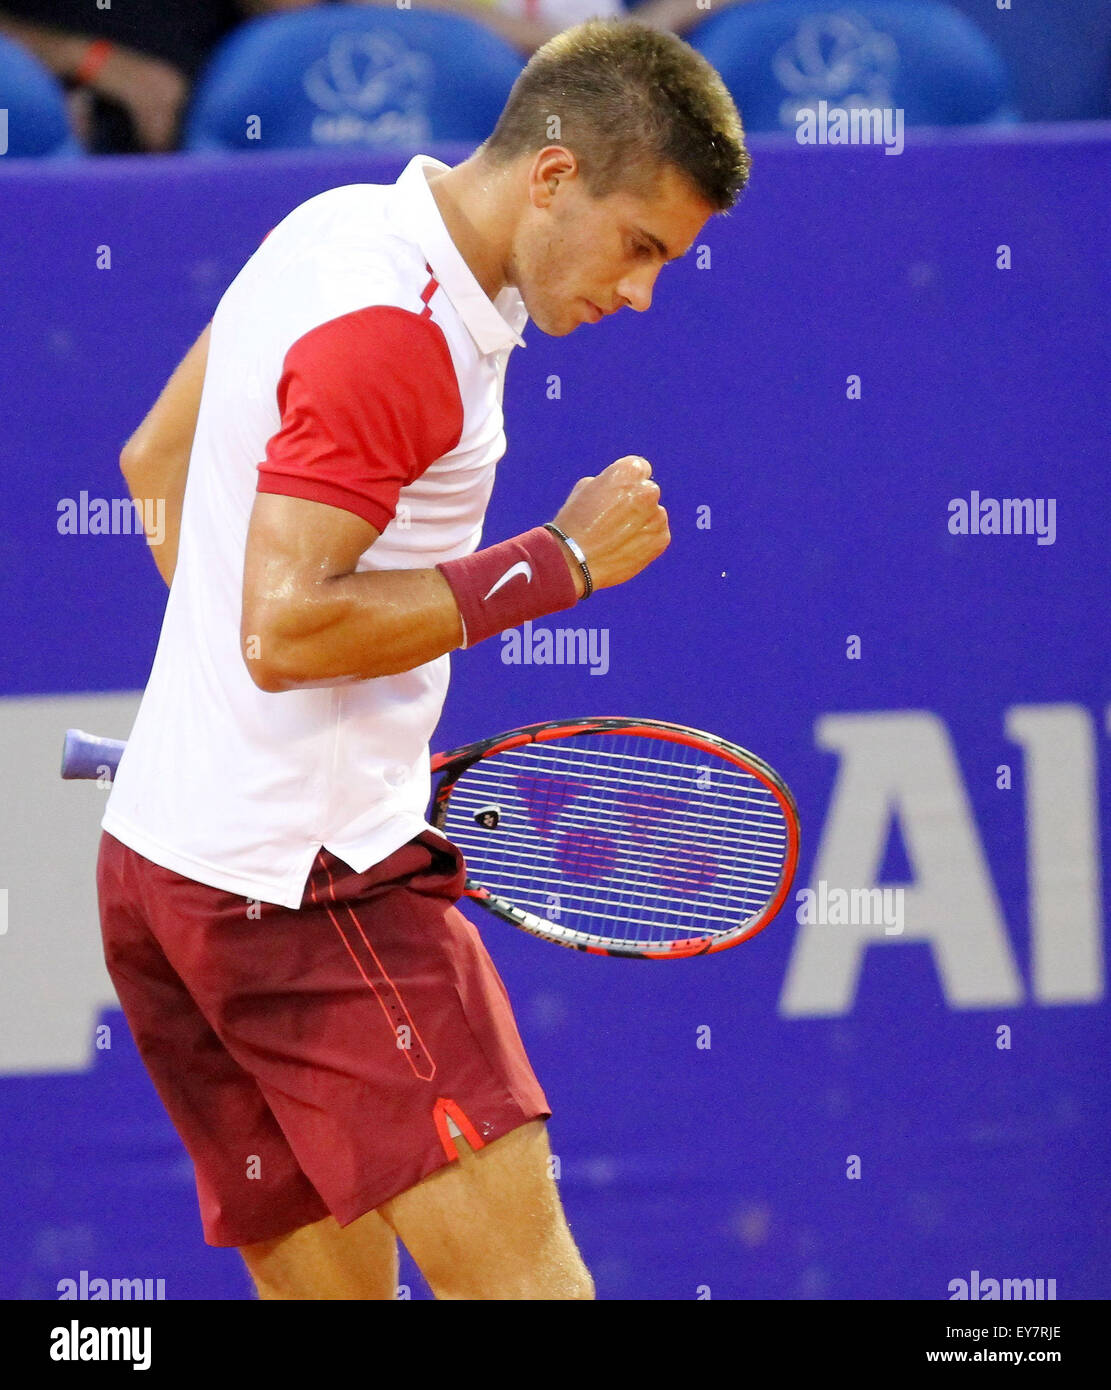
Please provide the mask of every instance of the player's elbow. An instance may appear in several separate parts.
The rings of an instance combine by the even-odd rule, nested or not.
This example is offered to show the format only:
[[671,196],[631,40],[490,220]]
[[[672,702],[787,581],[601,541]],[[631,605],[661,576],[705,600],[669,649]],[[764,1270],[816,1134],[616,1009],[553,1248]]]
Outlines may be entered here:
[[333,683],[337,678],[321,648],[321,640],[329,627],[329,619],[311,597],[289,582],[284,582],[274,591],[259,595],[245,590],[240,633],[241,654],[255,687],[267,693],[278,693],[323,683]]
[[144,467],[144,460],[142,451],[132,438],[124,446],[119,456],[119,467],[124,478],[130,483],[141,473]]
[[244,597],[241,622],[240,641],[241,654],[250,678],[257,688],[267,693],[278,693],[298,683],[286,630],[287,624],[282,615],[282,606],[276,599],[262,600],[247,593]]
[[274,666],[257,659],[252,659],[245,650],[244,658],[247,669],[253,683],[257,688],[265,693],[278,693],[291,688],[291,684],[285,680]]
[[165,496],[179,463],[172,454],[157,452],[150,442],[141,442],[138,436],[134,436],[124,446],[119,456],[120,470],[133,497],[152,496]]
[[241,653],[250,678],[257,688],[266,693],[279,693],[304,683],[304,675],[297,670],[287,643],[273,625],[257,617],[249,618],[245,611],[241,634]]
[[301,688],[312,683],[311,677],[301,671],[291,662],[273,658],[265,659],[253,654],[253,642],[249,636],[242,645],[244,661],[252,681],[257,688],[265,693],[274,694]]

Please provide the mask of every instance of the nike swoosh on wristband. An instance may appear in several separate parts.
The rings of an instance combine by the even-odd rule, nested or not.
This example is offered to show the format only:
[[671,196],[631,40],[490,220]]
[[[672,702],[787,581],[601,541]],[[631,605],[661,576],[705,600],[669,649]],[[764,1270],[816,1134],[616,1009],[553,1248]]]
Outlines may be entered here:
[[525,560],[514,564],[499,578],[484,597],[483,602],[487,601],[501,588],[511,580],[519,575],[523,575],[528,583],[532,581],[533,573],[530,563]]

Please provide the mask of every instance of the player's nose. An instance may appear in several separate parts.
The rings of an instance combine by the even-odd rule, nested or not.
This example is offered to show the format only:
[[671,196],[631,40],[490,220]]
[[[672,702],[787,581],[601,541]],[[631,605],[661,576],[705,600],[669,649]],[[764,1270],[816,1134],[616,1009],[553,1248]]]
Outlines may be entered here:
[[637,312],[644,312],[651,307],[655,278],[654,274],[649,277],[642,275],[631,275],[622,280],[617,287],[617,294],[621,303],[626,303]]

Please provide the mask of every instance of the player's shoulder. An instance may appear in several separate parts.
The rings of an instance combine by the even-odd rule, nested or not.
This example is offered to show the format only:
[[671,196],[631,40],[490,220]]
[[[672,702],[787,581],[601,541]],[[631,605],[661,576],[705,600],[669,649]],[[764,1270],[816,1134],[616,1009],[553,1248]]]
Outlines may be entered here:
[[368,306],[388,306],[419,315],[425,306],[421,296],[429,278],[423,253],[391,214],[390,185],[354,184],[331,188],[298,205],[267,237],[252,258],[255,289],[263,291],[271,319],[289,323],[291,332],[303,332],[313,325]]
[[271,256],[295,269],[298,264],[326,267],[334,272],[375,270],[380,277],[404,282],[421,276],[425,262],[417,244],[405,236],[394,214],[395,185],[361,184],[339,185],[315,195],[296,207],[271,233],[264,244]]
[[389,203],[396,186],[364,183],[352,183],[334,186],[312,196],[295,206],[275,228],[275,232],[308,234],[310,230],[317,232],[342,232],[352,217],[369,223],[385,222]]

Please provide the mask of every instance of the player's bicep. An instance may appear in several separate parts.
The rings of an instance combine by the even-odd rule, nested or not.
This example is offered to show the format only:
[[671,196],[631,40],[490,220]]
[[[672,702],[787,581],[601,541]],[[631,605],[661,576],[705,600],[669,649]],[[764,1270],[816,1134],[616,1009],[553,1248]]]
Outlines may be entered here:
[[263,663],[259,668],[249,667],[254,677],[279,660],[282,644],[301,640],[334,621],[333,598],[329,591],[329,581],[353,572],[361,555],[378,537],[379,531],[362,517],[333,506],[282,494],[258,493],[255,498],[246,541],[241,626],[241,639],[245,661]]
[[260,647],[269,672],[251,665],[252,678],[266,690],[298,683],[307,667],[329,666],[311,639],[342,626],[357,601],[350,586],[331,582],[353,573],[359,557],[393,521],[402,490],[458,443],[462,427],[462,404],[450,354],[441,330],[414,313],[391,306],[369,306],[318,325],[293,343],[285,354],[276,394],[280,422],[258,467],[258,479],[245,556],[242,627],[245,658]]

